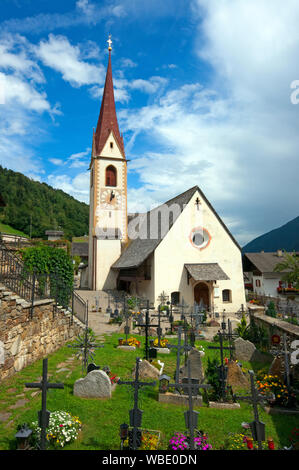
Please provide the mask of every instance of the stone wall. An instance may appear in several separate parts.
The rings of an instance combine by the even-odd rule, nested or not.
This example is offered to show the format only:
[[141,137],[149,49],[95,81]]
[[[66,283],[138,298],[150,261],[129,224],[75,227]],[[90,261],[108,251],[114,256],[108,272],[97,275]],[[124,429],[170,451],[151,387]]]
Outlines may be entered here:
[[4,379],[11,376],[33,362],[48,355],[61,347],[68,341],[77,336],[85,326],[74,317],[73,324],[71,324],[71,313],[59,306],[54,316],[53,307],[54,303],[51,299],[35,302],[34,306],[33,319],[30,318],[30,304],[8,290],[4,287],[0,287],[0,382]]
[[293,340],[299,340],[299,326],[292,324],[278,318],[274,318],[266,315],[264,312],[265,309],[261,307],[249,307],[249,313],[257,324],[261,326],[266,327],[270,335],[274,334],[281,334],[285,333]]

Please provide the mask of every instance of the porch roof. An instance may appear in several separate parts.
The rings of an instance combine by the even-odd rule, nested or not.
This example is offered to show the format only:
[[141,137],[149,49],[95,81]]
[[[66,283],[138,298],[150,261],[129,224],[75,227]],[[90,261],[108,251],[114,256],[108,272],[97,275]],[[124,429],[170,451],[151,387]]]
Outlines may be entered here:
[[203,280],[203,281],[220,280],[229,280],[229,278],[226,274],[221,268],[218,263],[196,263],[192,264],[186,264],[184,265],[190,275],[194,280],[198,281]]

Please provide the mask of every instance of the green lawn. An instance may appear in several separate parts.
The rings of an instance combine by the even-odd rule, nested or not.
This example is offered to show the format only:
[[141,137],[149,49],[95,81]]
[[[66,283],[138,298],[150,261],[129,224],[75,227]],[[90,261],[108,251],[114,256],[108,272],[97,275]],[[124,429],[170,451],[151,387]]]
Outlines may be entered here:
[[[81,361],[77,358],[73,363],[73,373],[66,379],[68,371],[57,373],[57,365],[63,363],[75,353],[72,349],[65,346],[56,352],[48,356],[48,366],[51,382],[64,382],[64,390],[49,390],[48,395],[47,409],[51,411],[62,410],[67,411],[76,416],[82,421],[83,426],[79,439],[64,448],[71,450],[111,450],[120,448],[119,425],[129,420],[129,411],[133,406],[133,396],[132,389],[125,385],[117,386],[110,400],[90,399],[82,399],[73,395],[73,384],[81,375]],[[23,390],[25,382],[36,381],[41,377],[43,360],[39,360],[2,383],[0,393],[0,413],[10,413],[11,417],[5,422],[0,422],[0,449],[15,449],[15,436],[17,424],[36,420],[38,411],[41,407],[41,394],[31,398],[34,389]],[[168,441],[175,431],[185,431],[184,414],[186,408],[157,402],[158,386],[154,387],[143,387],[140,392],[139,407],[144,411],[142,424],[144,428],[160,430],[162,434],[160,449],[167,449]],[[221,449],[228,432],[242,432],[241,423],[253,421],[252,406],[242,402],[239,410],[219,410],[209,408],[205,405],[199,408],[199,428],[208,433],[213,449]],[[131,372],[137,356],[143,357],[143,351],[139,350],[127,352],[116,349],[119,333],[105,338],[105,347],[96,351],[95,362],[102,367],[108,364],[112,373],[124,380],[131,378]],[[270,416],[260,409],[260,419],[266,423],[266,434],[274,439],[276,448],[289,444],[288,436],[294,427],[299,427],[299,419],[295,416],[276,415]],[[176,361],[176,354],[173,349],[169,355],[159,355],[159,359],[165,363],[165,373],[173,377]],[[23,395],[30,400],[22,408],[8,409],[18,400],[17,395]],[[262,365],[246,363],[244,367],[260,370]],[[208,351],[210,357],[216,355],[217,351]],[[203,361],[205,365],[207,358],[207,348]],[[204,347],[211,343],[200,341]],[[134,335],[139,339],[144,343],[144,338]]]
[[0,232],[8,234],[17,235],[22,236],[28,238],[28,235],[27,235],[21,231],[15,229],[8,225],[1,223],[0,224]]

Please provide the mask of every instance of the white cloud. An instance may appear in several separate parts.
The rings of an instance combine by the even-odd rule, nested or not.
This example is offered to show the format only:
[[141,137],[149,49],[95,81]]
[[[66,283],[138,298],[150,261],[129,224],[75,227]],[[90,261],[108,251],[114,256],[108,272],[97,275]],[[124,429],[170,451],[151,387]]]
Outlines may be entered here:
[[49,161],[53,164],[57,166],[65,165],[64,164],[65,162],[61,159],[53,158],[49,158]]
[[65,192],[71,195],[80,201],[84,202],[89,203],[89,187],[90,177],[89,172],[86,172],[77,174],[73,179],[69,174],[64,174],[58,175],[52,174],[48,175],[48,184],[55,188],[60,189]]
[[285,222],[298,215],[294,201],[299,199],[297,180],[298,170],[297,150],[299,145],[298,126],[298,107],[290,104],[290,83],[299,76],[297,56],[299,48],[299,31],[297,27],[299,16],[299,4],[292,1],[286,4],[276,1],[271,6],[265,1],[238,2],[233,0],[211,1],[199,0],[193,4],[198,7],[198,37],[195,41],[195,53],[214,67],[214,76],[209,88],[195,82],[167,92],[157,101],[138,110],[127,110],[120,113],[122,128],[130,132],[131,138],[126,147],[132,155],[137,136],[150,136],[156,147],[144,156],[131,161],[130,165],[131,171],[136,171],[142,184],[142,190],[151,201],[158,203],[167,199],[170,191],[176,195],[197,183],[220,214],[228,223],[236,237],[242,243]]
[[61,73],[64,80],[68,82],[73,86],[77,86],[88,85],[98,83],[103,83],[105,76],[105,70],[102,64],[97,65],[86,62],[81,57],[81,52],[78,46],[71,45],[68,39],[64,36],[55,36],[50,33],[48,40],[41,40],[38,47],[35,50],[37,55],[45,65]]

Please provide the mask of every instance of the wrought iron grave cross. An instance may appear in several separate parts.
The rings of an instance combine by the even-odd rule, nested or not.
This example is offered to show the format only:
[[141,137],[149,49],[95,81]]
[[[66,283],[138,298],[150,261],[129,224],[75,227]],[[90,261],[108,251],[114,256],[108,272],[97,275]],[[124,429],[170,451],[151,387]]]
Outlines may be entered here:
[[186,426],[189,430],[190,436],[190,449],[193,450],[195,449],[194,442],[195,432],[197,428],[198,424],[198,412],[193,410],[193,396],[197,396],[199,392],[199,388],[206,389],[211,388],[211,385],[207,384],[202,384],[196,383],[192,381],[191,372],[190,359],[188,359],[187,363],[188,377],[183,379],[185,382],[179,383],[176,379],[175,383],[167,385],[170,387],[181,388],[184,392],[187,391],[188,397],[188,404],[189,410],[184,413]]
[[[186,343],[186,336],[184,342],[182,345],[181,339],[182,331],[182,327],[178,327],[178,341],[177,345],[168,345],[168,348],[173,348],[177,349],[177,355],[176,368],[175,379],[176,383],[179,383],[180,359],[181,353],[183,350],[185,354],[192,349],[192,347]],[[179,391],[178,387],[176,389]]]
[[223,340],[224,336],[219,330],[218,333],[220,346],[208,346],[208,349],[220,350],[221,364],[219,368],[219,379],[221,386],[221,392],[222,400],[225,401],[226,395],[226,388],[227,370],[227,366],[225,366],[224,361],[224,350],[230,350],[228,351],[234,350],[234,348],[230,346],[226,347],[223,345]]
[[135,378],[133,381],[125,381],[119,380],[117,385],[129,385],[133,386],[134,392],[134,408],[129,411],[130,419],[130,425],[133,429],[132,430],[132,441],[131,446],[132,446],[131,450],[136,450],[140,447],[141,443],[141,433],[140,429],[142,421],[142,415],[143,411],[138,408],[138,397],[139,389],[144,386],[155,386],[157,382],[141,382],[137,379],[139,379],[139,366],[141,359],[137,357],[136,359]]
[[265,396],[259,393],[255,387],[254,378],[254,373],[251,369],[249,371],[251,386],[251,396],[240,396],[234,395],[234,399],[239,400],[243,400],[252,402],[254,413],[254,422],[250,423],[250,427],[252,432],[253,439],[258,442],[258,449],[262,451],[262,441],[265,441],[265,424],[259,420],[258,404],[265,401]]
[[149,328],[154,327],[159,327],[159,325],[153,324],[150,323],[149,310],[149,300],[147,300],[146,309],[145,319],[145,323],[144,324],[140,324],[139,322],[138,327],[146,328],[145,329],[145,359],[148,360],[149,358],[149,346],[148,342],[149,332]]
[[102,344],[97,344],[91,334],[88,325],[88,314],[87,312],[85,328],[83,335],[78,335],[75,339],[75,345],[68,345],[68,347],[78,350],[77,354],[77,358],[81,356],[82,358],[82,374],[88,369],[88,365],[89,359],[94,360],[94,356],[93,349],[103,348],[105,346]]
[[43,359],[43,366],[42,379],[40,383],[25,383],[26,388],[36,388],[41,389],[42,393],[42,409],[38,413],[38,423],[41,430],[40,438],[40,442],[39,446],[40,450],[46,450],[47,440],[47,428],[49,425],[50,412],[48,411],[46,406],[47,402],[47,393],[48,389],[63,389],[65,384],[59,383],[49,383],[47,378],[48,372],[48,358]]

